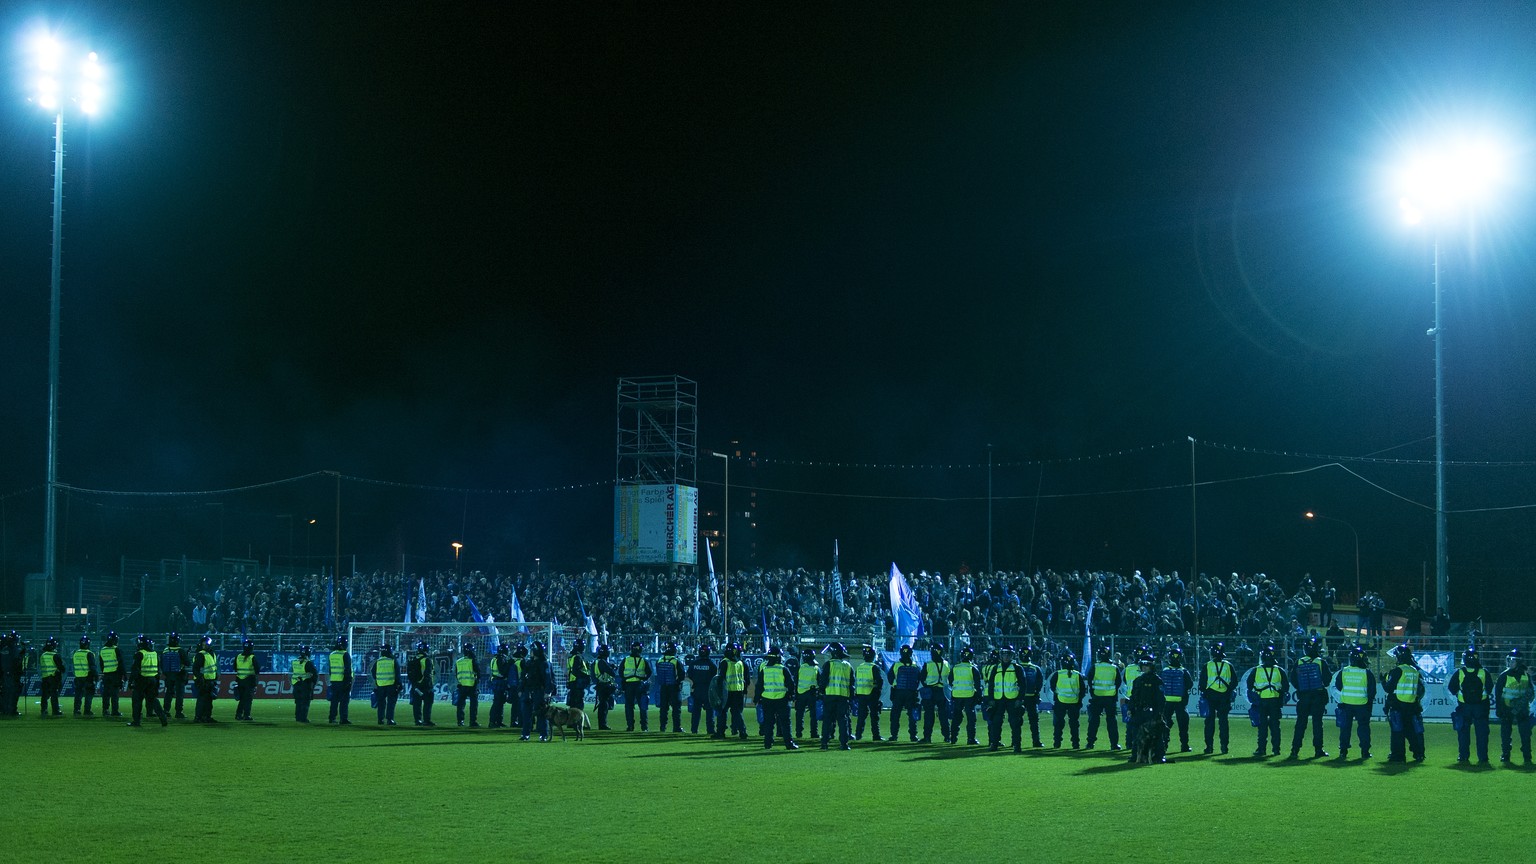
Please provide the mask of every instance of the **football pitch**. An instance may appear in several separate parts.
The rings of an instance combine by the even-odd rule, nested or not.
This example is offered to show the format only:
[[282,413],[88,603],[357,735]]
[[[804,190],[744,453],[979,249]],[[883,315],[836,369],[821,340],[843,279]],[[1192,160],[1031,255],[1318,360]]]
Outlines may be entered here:
[[[1498,766],[1498,724],[1492,726],[1492,769],[1456,767],[1454,733],[1446,723],[1427,726],[1428,760],[1421,765],[1387,765],[1387,723],[1376,720],[1372,761],[1252,759],[1255,731],[1240,717],[1233,717],[1232,756],[1201,756],[1200,720],[1192,718],[1195,751],[1166,765],[1131,766],[1105,750],[988,753],[981,747],[856,742],[854,752],[762,750],[761,739],[722,741],[655,731],[640,733],[590,731],[587,741],[519,742],[516,731],[456,728],[451,705],[435,706],[436,729],[415,728],[405,703],[401,727],[378,727],[367,702],[352,703],[352,727],[328,726],[324,702],[315,702],[309,727],[293,723],[291,702],[257,700],[253,723],[234,723],[232,701],[216,702],[219,724],[124,727],[122,720],[72,718],[39,720],[34,696],[29,716],[0,722],[6,779],[13,793],[0,857],[102,862],[132,859],[218,862],[495,860],[553,862],[936,860],[1180,861],[1361,860],[1461,858],[1471,851],[1488,860],[1526,860],[1529,834],[1495,829],[1501,819],[1526,820],[1536,775],[1524,767]],[[1329,722],[1326,748],[1337,753],[1337,732]]]

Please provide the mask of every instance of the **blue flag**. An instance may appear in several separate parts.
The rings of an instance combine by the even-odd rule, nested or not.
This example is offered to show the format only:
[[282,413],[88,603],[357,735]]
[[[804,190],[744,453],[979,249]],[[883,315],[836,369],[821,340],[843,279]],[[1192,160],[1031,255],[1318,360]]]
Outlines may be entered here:
[[[471,617],[474,622],[479,623],[485,623],[486,619],[478,609],[472,598],[466,597],[466,600],[471,612]],[[486,627],[481,627],[477,630],[482,633],[489,633],[490,629]]]
[[334,627],[334,597],[335,593],[334,574],[332,574],[328,582],[324,615],[324,625],[326,629],[330,629]]
[[512,594],[510,604],[510,621],[517,623],[522,623],[527,620],[520,605],[515,586],[512,588]]
[[766,618],[766,607],[762,612],[762,630],[765,652],[770,646],[769,630]]
[[712,558],[712,552],[708,543],[706,542],[706,553],[708,565],[710,593],[712,597],[713,608],[717,612],[721,611],[721,599],[719,585]]
[[1091,600],[1085,618],[1085,642],[1081,659],[1082,673],[1087,676],[1092,660],[1092,620],[1097,598],[1095,595]]
[[907,646],[913,645],[917,637],[925,634],[922,611],[905,577],[893,562],[889,585],[891,606],[897,637]]
[[418,580],[418,589],[416,609],[416,622],[422,623],[427,621],[427,599],[424,584],[424,577]]

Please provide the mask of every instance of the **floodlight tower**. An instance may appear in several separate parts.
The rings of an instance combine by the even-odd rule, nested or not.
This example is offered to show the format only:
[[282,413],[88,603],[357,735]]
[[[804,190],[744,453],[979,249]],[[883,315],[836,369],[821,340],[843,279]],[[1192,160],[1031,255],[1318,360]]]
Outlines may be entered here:
[[55,115],[54,177],[52,207],[52,243],[50,281],[50,308],[48,428],[45,505],[44,570],[48,596],[53,593],[56,575],[57,412],[60,328],[61,234],[64,154],[63,133],[66,107],[88,116],[97,113],[102,103],[104,71],[95,52],[72,50],[50,34],[39,34],[32,39],[32,69],[36,76],[30,101]]

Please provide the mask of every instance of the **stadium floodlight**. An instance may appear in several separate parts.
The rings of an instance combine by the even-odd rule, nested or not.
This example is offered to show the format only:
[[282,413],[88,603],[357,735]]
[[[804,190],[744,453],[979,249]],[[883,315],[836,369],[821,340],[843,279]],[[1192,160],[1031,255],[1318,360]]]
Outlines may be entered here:
[[60,328],[61,237],[64,145],[63,138],[65,111],[72,106],[85,115],[97,114],[103,102],[106,73],[95,51],[77,52],[50,33],[38,33],[31,40],[32,67],[36,76],[32,101],[44,110],[54,113],[55,128],[50,305],[48,432],[45,503],[44,572],[50,591],[56,577],[57,412]]
[[1491,134],[1465,134],[1414,150],[1403,161],[1398,175],[1399,207],[1404,221],[1412,226],[1427,222],[1433,233],[1433,326],[1426,333],[1433,338],[1435,419],[1436,611],[1449,614],[1446,515],[1444,496],[1444,419],[1440,265],[1440,236],[1444,224],[1479,206],[1488,204],[1496,188],[1508,181],[1507,149],[1499,145]]

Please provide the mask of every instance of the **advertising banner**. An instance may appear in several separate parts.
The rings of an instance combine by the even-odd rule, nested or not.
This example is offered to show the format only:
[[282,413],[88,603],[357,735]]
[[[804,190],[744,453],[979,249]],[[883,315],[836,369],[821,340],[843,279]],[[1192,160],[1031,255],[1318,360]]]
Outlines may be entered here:
[[614,532],[614,562],[618,564],[697,564],[697,488],[673,484],[651,484],[647,485],[623,485],[615,487]]

